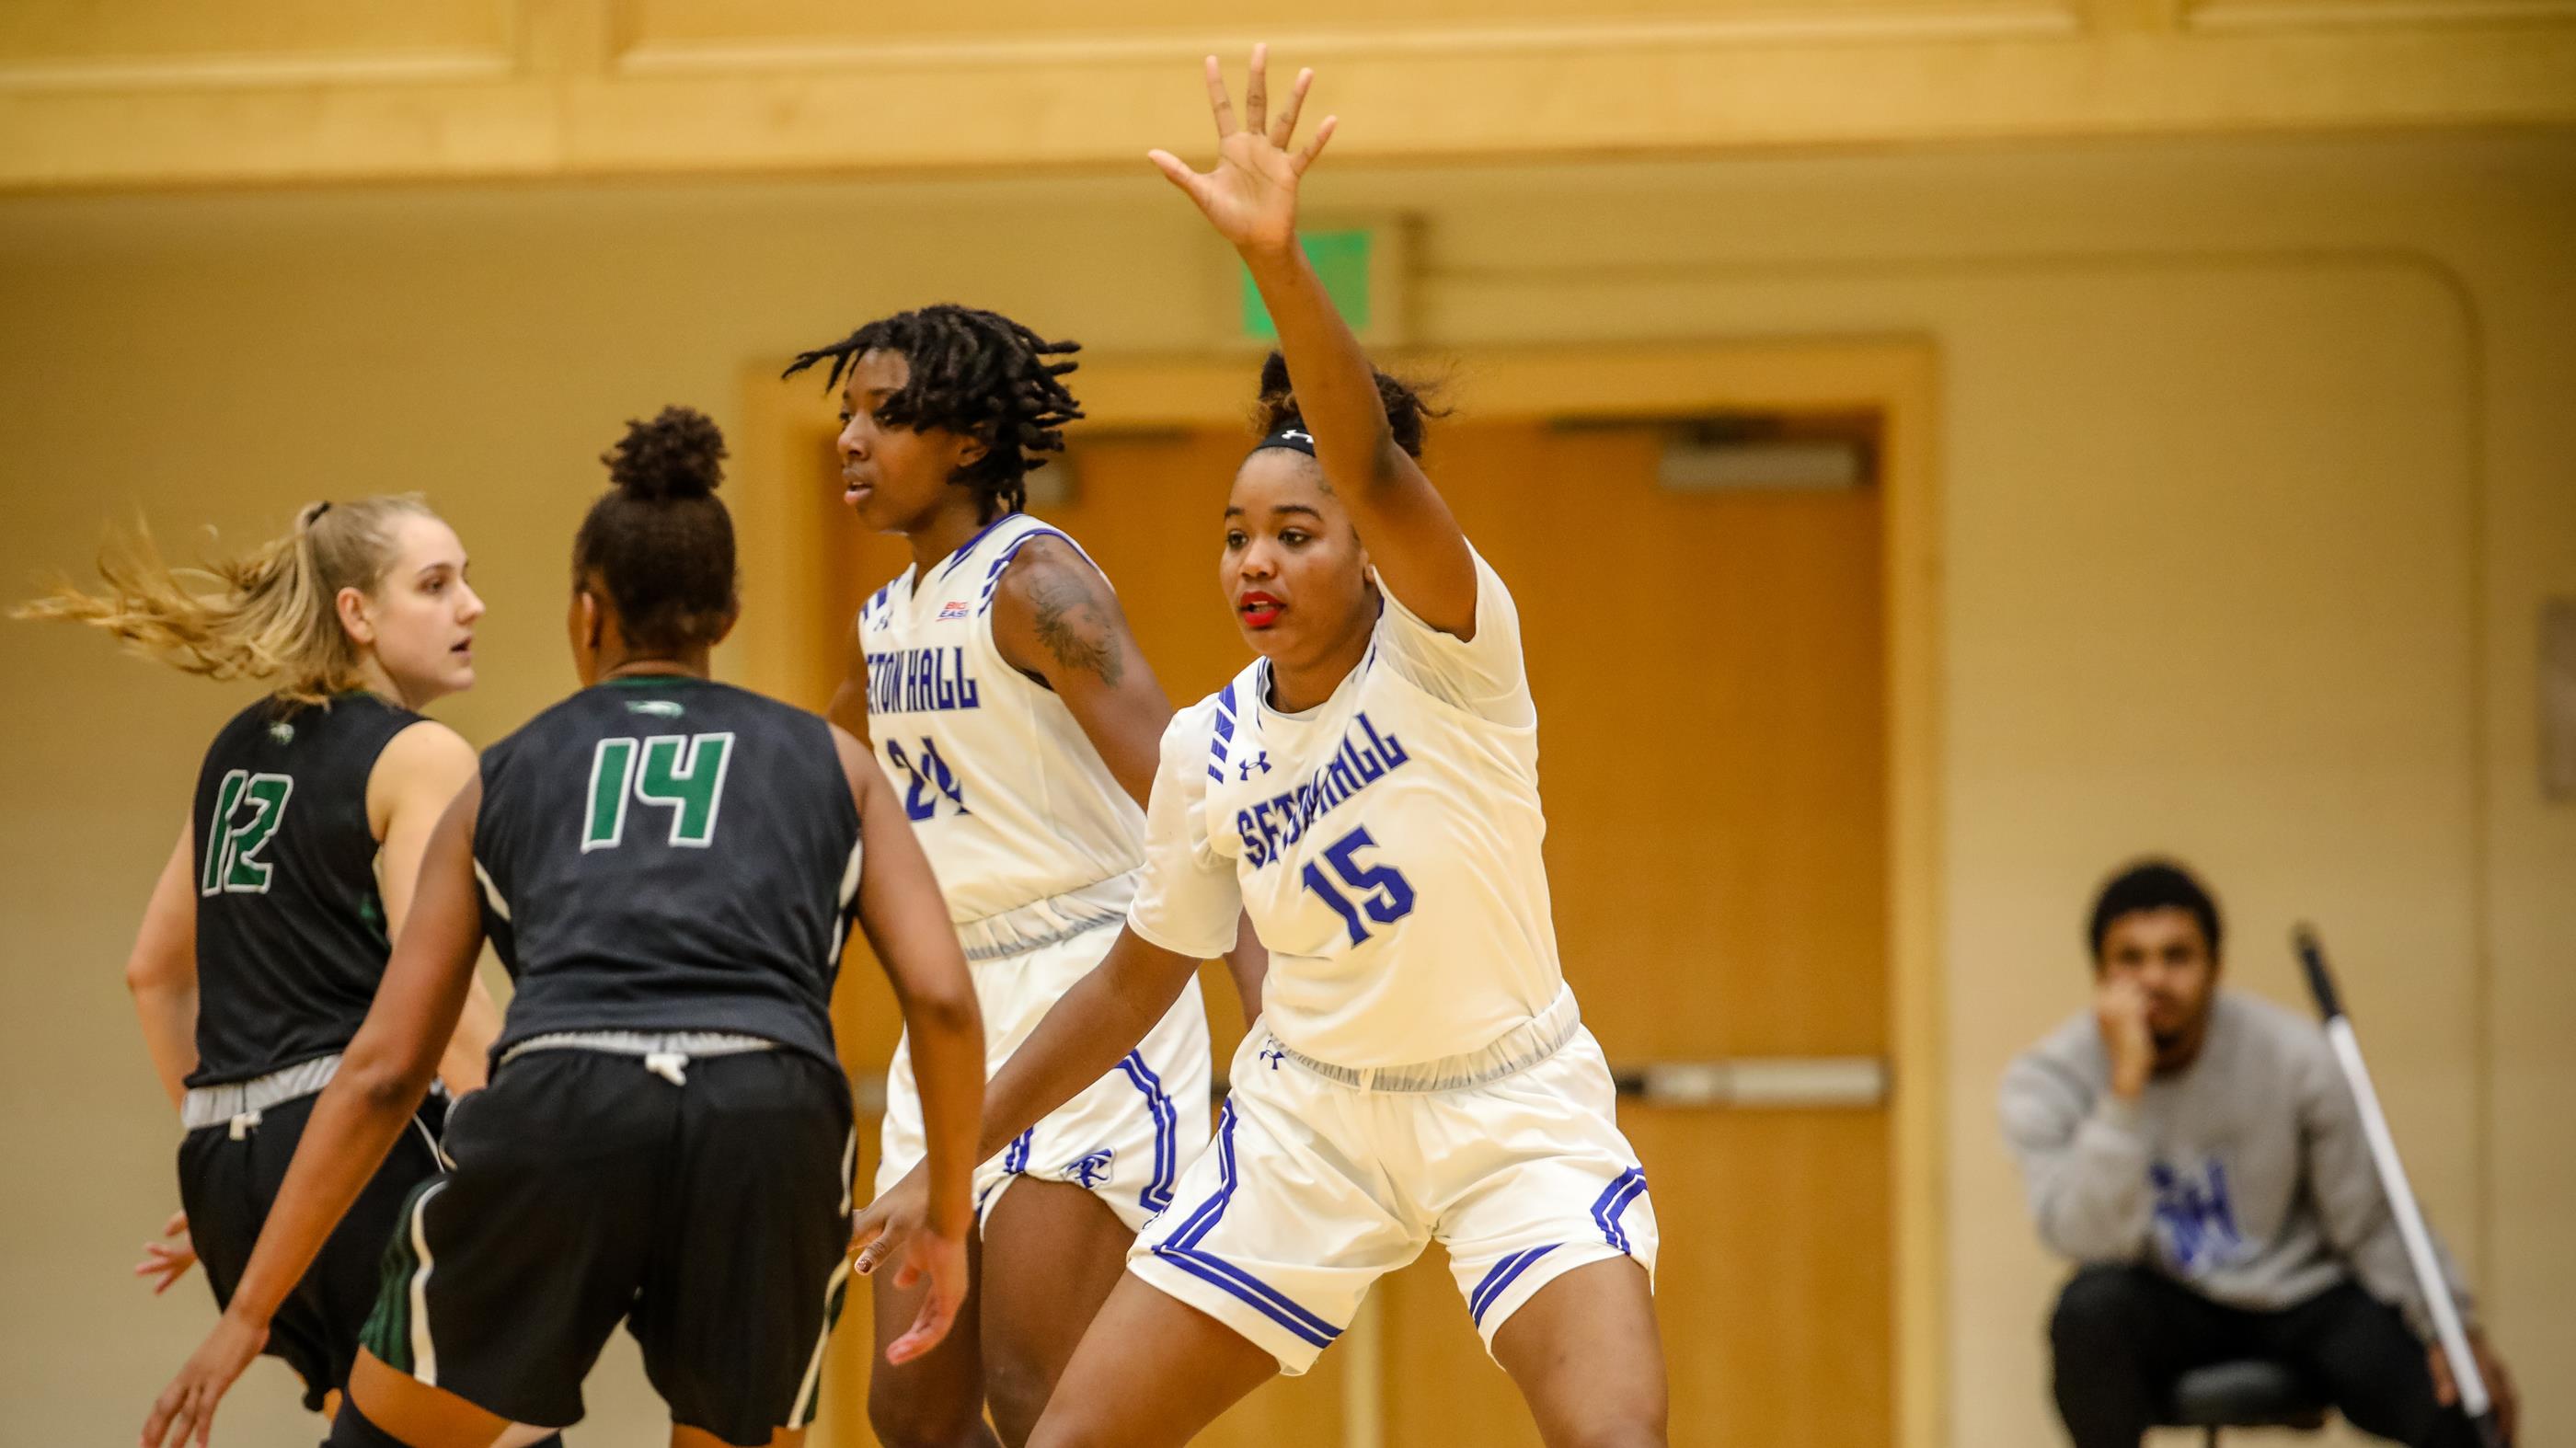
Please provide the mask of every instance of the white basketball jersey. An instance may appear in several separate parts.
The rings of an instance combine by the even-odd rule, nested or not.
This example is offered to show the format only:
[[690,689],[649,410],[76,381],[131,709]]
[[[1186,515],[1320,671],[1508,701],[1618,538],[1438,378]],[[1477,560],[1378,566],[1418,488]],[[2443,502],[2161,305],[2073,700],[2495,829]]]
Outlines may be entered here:
[[961,925],[1133,872],[1142,862],[1143,812],[1119,784],[1061,698],[1005,662],[992,639],[991,608],[1004,568],[1032,537],[1071,538],[1025,513],[1012,513],[990,525],[922,579],[911,567],[872,596],[859,613],[859,634],[867,660],[869,728],[873,748],[899,795],[944,890],[952,920]]
[[1291,717],[1268,706],[1268,662],[1258,661],[1217,694],[1180,714],[1166,734],[1149,816],[1147,864],[1128,922],[1140,935],[1175,952],[1205,957],[1227,948],[1239,910],[1248,913],[1269,953],[1263,1023],[1287,1046],[1330,1063],[1358,1067],[1412,1064],[1476,1050],[1547,1009],[1563,988],[1541,849],[1545,826],[1538,790],[1535,714],[1523,669],[1516,611],[1500,580],[1479,556],[1476,637],[1464,642],[1428,627],[1389,595],[1366,657],[1323,705]]

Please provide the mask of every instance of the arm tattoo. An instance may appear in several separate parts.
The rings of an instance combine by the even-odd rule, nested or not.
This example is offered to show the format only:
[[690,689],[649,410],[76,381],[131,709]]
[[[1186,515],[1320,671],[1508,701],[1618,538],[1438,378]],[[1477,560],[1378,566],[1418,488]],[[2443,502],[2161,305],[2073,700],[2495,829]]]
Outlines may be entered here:
[[1062,667],[1089,671],[1114,688],[1124,674],[1123,645],[1114,628],[1083,582],[1057,574],[1033,579],[1029,595],[1038,639]]

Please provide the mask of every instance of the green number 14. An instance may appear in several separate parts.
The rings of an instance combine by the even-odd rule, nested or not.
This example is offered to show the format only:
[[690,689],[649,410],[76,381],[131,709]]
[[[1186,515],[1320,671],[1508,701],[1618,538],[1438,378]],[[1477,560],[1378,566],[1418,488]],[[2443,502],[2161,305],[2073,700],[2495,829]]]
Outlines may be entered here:
[[596,746],[589,782],[582,850],[612,849],[622,845],[631,800],[671,810],[668,844],[702,849],[711,845],[720,812],[725,777],[735,736],[730,732],[701,734],[603,738]]

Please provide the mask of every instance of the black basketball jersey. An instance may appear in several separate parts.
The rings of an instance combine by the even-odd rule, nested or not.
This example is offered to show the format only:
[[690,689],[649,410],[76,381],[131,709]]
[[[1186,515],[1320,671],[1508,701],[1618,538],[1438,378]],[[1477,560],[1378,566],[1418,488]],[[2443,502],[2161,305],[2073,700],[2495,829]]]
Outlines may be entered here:
[[556,705],[483,755],[483,795],[474,845],[487,931],[517,987],[496,1052],[534,1036],[568,1031],[721,1031],[757,1035],[835,1061],[829,1007],[842,942],[855,911],[860,823],[829,727],[820,717],[725,684],[682,676],[634,676],[605,681]]
[[285,707],[266,699],[237,715],[217,736],[202,765],[194,803],[198,1065],[187,1079],[192,1087],[243,1080],[341,1050],[353,1038],[372,1001],[391,949],[374,865],[378,847],[367,813],[368,781],[383,747],[422,716],[357,691],[318,705]]

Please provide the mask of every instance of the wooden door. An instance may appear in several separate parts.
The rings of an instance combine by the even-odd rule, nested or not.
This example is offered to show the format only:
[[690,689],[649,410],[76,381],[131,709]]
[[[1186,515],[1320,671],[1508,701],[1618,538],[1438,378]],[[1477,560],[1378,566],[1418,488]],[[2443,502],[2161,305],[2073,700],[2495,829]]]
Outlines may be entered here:
[[[1571,429],[1530,422],[1461,427],[1438,439],[1431,466],[1465,528],[1515,592],[1538,710],[1551,885],[1564,968],[1613,1064],[1694,1059],[1887,1055],[1886,853],[1879,493],[1874,490],[1678,494],[1655,484],[1660,439],[1652,428]],[[1656,1297],[1670,1371],[1675,1444],[1879,1445],[1891,1440],[1891,1217],[1888,1118],[1884,1109],[1665,1110],[1623,1101],[1620,1121],[1645,1162],[1662,1238]],[[1426,1259],[1388,1285],[1388,1444],[1538,1444],[1516,1395],[1478,1343],[1443,1264]]]
[[[1564,428],[1533,420],[1462,422],[1435,431],[1431,469],[1473,539],[1515,592],[1538,706],[1551,878],[1563,958],[1592,1028],[1616,1065],[1684,1059],[1888,1055],[1886,706],[1879,491],[1675,493],[1656,486],[1659,436],[1649,427]],[[1879,1445],[1893,1438],[1891,1129],[1885,1109],[1673,1110],[1628,1103],[1621,1117],[1648,1170],[1662,1238],[1657,1304],[1672,1373],[1674,1443]],[[1114,580],[1144,650],[1177,704],[1213,691],[1247,659],[1216,581],[1223,497],[1245,440],[1230,430],[1091,440],[1076,448],[1071,499],[1042,511],[1082,541]],[[1369,1380],[1376,1440],[1391,1445],[1536,1444],[1516,1393],[1483,1352],[1435,1248],[1380,1288],[1375,1342],[1347,1340],[1309,1376],[1264,1387],[1201,1440],[1218,1448],[1342,1445],[1352,1377]],[[857,1303],[836,1347],[828,1442],[862,1443],[867,1314]],[[853,957],[865,975],[842,1030],[854,1066],[881,1072],[896,1026],[872,965]],[[904,561],[898,544],[847,536],[833,591],[839,619]],[[1230,984],[1212,967],[1205,982],[1220,1063],[1243,1030]]]

